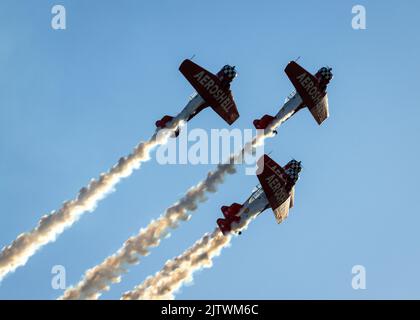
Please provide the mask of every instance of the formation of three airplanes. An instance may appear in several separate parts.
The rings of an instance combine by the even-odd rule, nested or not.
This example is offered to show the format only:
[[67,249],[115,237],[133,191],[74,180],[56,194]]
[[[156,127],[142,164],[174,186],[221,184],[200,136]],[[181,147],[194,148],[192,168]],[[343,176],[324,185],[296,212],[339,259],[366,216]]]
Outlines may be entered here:
[[[137,155],[130,155],[130,160],[123,158],[119,160],[119,167],[113,167],[108,174],[102,174],[100,179],[91,183],[88,188],[83,188],[76,200],[64,203],[62,209],[42,218],[38,226],[29,233],[20,235],[11,245],[4,248],[0,254],[0,282],[6,274],[13,271],[19,266],[24,265],[31,255],[43,245],[55,239],[57,235],[74,222],[81,213],[78,211],[93,210],[96,202],[118,182],[121,177],[125,177],[127,173],[137,162]],[[232,233],[240,234],[250,221],[268,208],[273,210],[276,219],[279,224],[286,218],[294,202],[294,187],[298,179],[301,168],[301,163],[295,160],[291,160],[283,167],[278,164],[267,155],[263,155],[258,161],[257,177],[261,184],[243,204],[235,203],[221,208],[224,217],[217,220],[217,224],[223,236]],[[156,131],[155,135],[169,128],[172,136],[178,136],[183,123],[190,120],[205,108],[210,107],[230,125],[240,117],[230,89],[230,84],[236,76],[235,66],[225,65],[217,74],[213,74],[195,63],[188,59],[183,61],[179,68],[181,72],[194,88],[196,93],[184,108],[176,117],[166,116],[156,122]],[[332,78],[331,68],[322,67],[313,75],[292,60],[285,68],[285,72],[295,88],[294,92],[290,94],[283,105],[275,116],[265,115],[261,118],[253,121],[255,128],[264,130],[264,136],[272,135],[280,125],[300,110],[307,107],[318,124],[322,123],[329,115],[328,107],[327,86]],[[251,143],[251,152],[258,142],[258,135]],[[132,166],[128,169],[123,166],[129,162]],[[110,177],[114,172],[119,177]],[[97,195],[93,190],[98,189]]]
[[[289,161],[283,168],[266,154],[258,160],[257,178],[261,184],[243,204],[234,203],[230,206],[222,206],[221,210],[224,217],[216,221],[222,233],[226,235],[230,232],[240,232],[246,222],[271,207],[278,223],[282,222],[287,216],[294,203],[294,187],[298,179],[301,168],[301,163],[295,160]],[[177,117],[165,116],[155,124],[158,130],[169,127],[176,118],[183,114],[188,113],[187,122],[201,111],[209,106],[230,125],[238,119],[239,115],[229,85],[236,76],[235,66],[226,65],[215,75],[188,59],[183,61],[179,69],[198,93],[186,106]],[[288,63],[284,71],[296,89],[293,93],[289,95],[281,109],[275,116],[265,115],[260,119],[255,119],[253,123],[256,129],[270,130],[276,134],[276,127],[288,119],[294,114],[305,107],[307,107],[316,121],[320,125],[329,115],[328,105],[327,86],[332,78],[331,67],[321,67],[314,76],[294,61]],[[174,134],[179,135],[179,128]]]

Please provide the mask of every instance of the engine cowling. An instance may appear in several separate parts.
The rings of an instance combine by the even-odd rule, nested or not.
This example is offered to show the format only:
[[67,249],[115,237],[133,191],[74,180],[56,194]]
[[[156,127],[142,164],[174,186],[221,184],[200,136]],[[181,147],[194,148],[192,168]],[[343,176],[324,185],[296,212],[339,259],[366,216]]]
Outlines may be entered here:
[[289,161],[289,162],[284,168],[286,172],[291,180],[293,184],[297,181],[299,177],[299,173],[300,173],[302,168],[301,163],[300,161],[297,161],[293,159],[294,160]]
[[315,76],[318,80],[322,89],[325,90],[330,81],[332,80],[333,76],[332,72],[332,68],[328,67],[323,67],[319,69],[315,75]]
[[221,82],[223,87],[227,86],[228,87],[237,74],[235,68],[235,66],[225,65],[217,74],[217,75]]

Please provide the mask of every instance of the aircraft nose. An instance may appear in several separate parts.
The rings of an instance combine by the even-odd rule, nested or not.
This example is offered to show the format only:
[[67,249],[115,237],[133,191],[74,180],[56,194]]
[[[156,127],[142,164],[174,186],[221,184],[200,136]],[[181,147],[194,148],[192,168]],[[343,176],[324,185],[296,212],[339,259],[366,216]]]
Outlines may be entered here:
[[222,69],[224,69],[223,71],[226,76],[230,79],[234,79],[235,78],[237,74],[235,68],[235,66],[225,65],[226,66]]

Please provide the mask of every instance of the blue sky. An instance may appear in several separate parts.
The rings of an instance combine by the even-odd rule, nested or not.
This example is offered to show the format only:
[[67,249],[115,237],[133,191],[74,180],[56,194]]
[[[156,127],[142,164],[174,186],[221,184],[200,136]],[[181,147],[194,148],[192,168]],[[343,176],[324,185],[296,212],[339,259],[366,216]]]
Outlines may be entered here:
[[[233,128],[251,128],[252,120],[266,113],[274,114],[292,88],[283,70],[288,61],[300,56],[300,64],[313,71],[326,64],[333,67],[334,79],[329,88],[330,118],[319,128],[307,111],[303,110],[280,128],[278,136],[265,145],[275,160],[283,164],[293,157],[302,161],[304,166],[296,191],[296,202],[287,222],[277,225],[271,212],[266,211],[214,261],[213,268],[196,273],[193,284],[182,289],[177,299],[241,299],[336,298],[337,299],[420,298],[419,206],[418,201],[420,92],[417,87],[419,70],[419,4],[413,1],[182,1],[36,1],[5,1],[0,2],[0,152],[0,197],[1,201],[0,246],[8,245],[19,233],[32,229],[42,215],[60,207],[62,201],[74,198],[78,190],[92,178],[107,170],[123,155],[127,155],[140,140],[148,138],[154,130],[154,122],[165,114],[176,114],[185,104],[193,90],[177,69],[182,60],[195,54],[194,61],[215,72],[226,63],[236,65],[239,75],[232,87],[241,116]],[[117,186],[117,191],[101,202],[95,212],[83,215],[82,219],[0,284],[0,299],[55,299],[63,292],[51,288],[51,268],[55,265],[65,265],[68,285],[75,284],[86,269],[95,265],[119,248],[124,241],[159,215],[189,188],[204,178],[213,165],[159,165],[154,159]],[[166,260],[181,253],[205,232],[213,230],[222,205],[244,201],[258,180],[239,170],[185,223],[128,274],[103,297],[112,300],[160,269]],[[190,123],[190,128],[225,128],[225,122],[207,109]],[[56,4],[63,4],[67,11],[67,30],[51,29],[51,7]],[[367,12],[367,30],[352,30],[352,6],[363,4]],[[358,264],[365,265],[367,290],[353,290],[351,268]]]

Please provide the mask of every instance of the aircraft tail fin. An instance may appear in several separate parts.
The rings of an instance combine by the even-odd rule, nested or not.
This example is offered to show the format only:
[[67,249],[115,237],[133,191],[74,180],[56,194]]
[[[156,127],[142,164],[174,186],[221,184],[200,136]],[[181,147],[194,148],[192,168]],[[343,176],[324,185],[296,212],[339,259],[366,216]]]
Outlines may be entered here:
[[219,228],[224,235],[228,234],[231,230],[231,222],[226,219],[220,218],[218,220],[217,218],[217,223],[219,227]]

